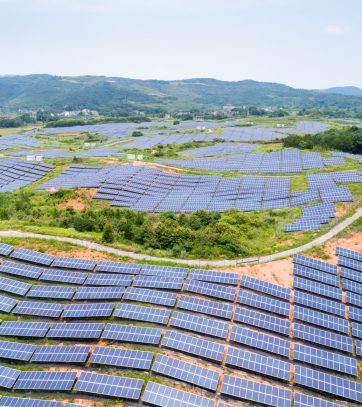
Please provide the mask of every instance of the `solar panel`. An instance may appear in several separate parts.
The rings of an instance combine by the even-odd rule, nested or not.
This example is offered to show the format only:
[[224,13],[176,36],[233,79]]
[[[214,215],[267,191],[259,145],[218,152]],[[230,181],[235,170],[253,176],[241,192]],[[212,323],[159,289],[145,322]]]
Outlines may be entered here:
[[362,260],[358,261],[358,260],[351,259],[340,255],[338,257],[338,264],[344,266],[361,272],[362,270]]
[[220,362],[222,361],[225,347],[225,345],[218,343],[194,337],[194,336],[183,334],[177,332],[171,331],[167,331],[162,341],[161,345],[172,349],[179,350],[183,352],[199,356],[208,359]]
[[51,328],[48,334],[48,338],[59,338],[70,339],[74,338],[89,339],[98,339],[101,335],[103,328],[103,323],[55,323]]
[[173,293],[156,290],[148,289],[133,287],[128,287],[123,297],[124,300],[131,300],[135,301],[155,304],[160,305],[171,306],[171,307],[175,305],[177,294]]
[[74,297],[74,300],[120,300],[122,296],[125,289],[124,287],[115,287],[109,286],[111,287],[79,287]]
[[133,304],[119,303],[114,313],[114,317],[118,317],[127,320],[136,320],[150,322],[167,325],[171,312],[170,310],[166,309],[149,307],[134,305]]
[[0,255],[3,256],[9,256],[12,251],[13,251],[14,247],[10,245],[4,243],[0,243]]
[[181,295],[176,307],[203,314],[211,315],[227,319],[231,319],[233,307],[231,304],[213,301],[185,295]]
[[147,344],[159,344],[161,338],[162,330],[158,328],[151,328],[136,326],[132,326],[117,324],[108,324],[105,329],[102,335],[102,338],[112,340],[116,340],[124,342],[133,342]]
[[32,355],[36,348],[34,345],[18,343],[16,342],[0,341],[0,358],[23,361],[29,361]]
[[138,264],[129,263],[125,263],[106,261],[100,261],[97,265],[95,271],[98,272],[118,273],[127,274],[138,274],[142,266]]
[[191,363],[190,363],[164,355],[158,354],[152,367],[152,371],[179,380],[201,387],[211,390],[216,391],[220,374],[216,371]]
[[307,322],[311,324],[329,329],[343,333],[348,334],[349,330],[349,325],[348,320],[334,316],[321,312],[309,309],[301,306],[295,305],[294,308],[294,319]]
[[329,298],[336,299],[342,301],[342,291],[341,289],[317,282],[294,276],[293,281],[293,287],[298,289]]
[[335,314],[340,316],[345,317],[346,313],[346,307],[344,304],[324,298],[320,297],[310,294],[298,291],[294,291],[294,302],[297,304],[301,304],[308,307],[317,309],[328,313]]
[[0,272],[15,275],[22,277],[25,277],[33,279],[38,279],[42,273],[43,269],[42,269],[38,267],[25,264],[16,263],[7,261],[1,264],[0,265]]
[[95,286],[127,286],[131,285],[132,281],[132,277],[128,275],[116,274],[89,274],[84,284],[86,285]]
[[225,375],[222,384],[221,393],[226,395],[235,397],[239,399],[246,400],[277,407],[291,407],[291,391],[283,389],[279,387],[264,384],[229,375]]
[[142,400],[146,403],[157,406],[164,407],[173,407],[177,405],[184,407],[215,407],[215,401],[209,398],[204,397],[193,393],[180,390],[163,385],[153,382],[149,381],[142,397]]
[[272,353],[280,355],[285,357],[289,357],[290,353],[290,347],[291,343],[290,340],[283,339],[276,337],[235,325],[233,325],[230,337],[231,341],[245,345]]
[[362,295],[359,295],[355,293],[350,292],[346,292],[346,303],[348,304],[352,304],[358,307],[362,308]]
[[85,363],[88,356],[90,350],[90,346],[64,346],[59,345],[55,346],[37,346],[33,355],[30,362],[55,363]]
[[362,338],[362,324],[356,323],[358,322],[352,322],[352,336],[360,338]]
[[342,256],[359,261],[362,261],[362,253],[357,252],[352,250],[336,246],[336,253],[338,256]]
[[133,286],[137,287],[154,288],[174,290],[180,290],[183,284],[183,278],[176,277],[172,278],[162,278],[161,280],[159,276],[148,276],[140,275],[135,277],[133,282]]
[[362,283],[362,273],[358,271],[343,267],[342,265],[340,268],[341,272],[341,274],[340,272],[341,277],[347,278],[347,279],[355,281],[359,283]]
[[187,313],[176,311],[175,310],[170,321],[170,326],[174,326],[180,328],[205,334],[211,336],[222,338],[226,338],[228,334],[229,323],[210,318],[202,317]]
[[290,363],[266,356],[232,347],[229,347],[227,353],[226,360],[226,364],[232,366],[264,375],[270,376],[284,380],[289,381],[291,376],[291,365]]
[[91,363],[104,365],[121,367],[135,369],[148,370],[150,367],[154,356],[153,352],[126,349],[97,346],[94,350],[90,358]]
[[62,402],[58,401],[54,401],[37,399],[22,398],[16,397],[11,397],[5,396],[1,399],[0,404],[1,406],[12,407],[62,407]]
[[47,371],[28,371],[26,372],[21,372],[19,377],[15,384],[14,389],[25,390],[33,390],[56,391],[70,391],[72,388],[76,378],[77,372]]
[[4,277],[0,277],[0,291],[2,291],[18,295],[23,296],[27,293],[31,286],[31,285],[26,283],[15,280],[9,279]]
[[216,284],[212,283],[203,282],[195,280],[187,279],[184,286],[184,291],[186,291],[204,295],[221,299],[230,301],[234,301],[234,299],[236,292],[235,288]]
[[337,266],[329,263],[318,260],[308,257],[297,254],[296,253],[293,257],[293,262],[299,264],[318,270],[326,272],[332,274],[336,275],[337,273]]
[[352,338],[347,336],[334,333],[330,331],[320,329],[302,324],[298,323],[294,323],[294,329],[293,334],[294,338],[302,339],[306,341],[319,344],[327,347],[336,349],[350,353],[352,353]]
[[44,270],[40,277],[40,280],[46,281],[57,282],[68,283],[80,285],[83,284],[86,279],[87,275],[87,274],[79,272],[61,270],[51,269],[47,269],[49,270]]
[[74,287],[57,286],[43,285],[33,285],[27,295],[27,297],[38,298],[62,299],[67,300],[71,300],[73,296],[75,291]]
[[144,382],[143,380],[116,376],[107,375],[85,372],[81,372],[79,377],[75,386],[75,390],[81,392],[99,395],[109,396],[119,398],[132,399],[136,400],[139,399]]
[[253,293],[244,290],[240,290],[237,298],[237,302],[246,305],[264,310],[285,316],[289,316],[290,312],[290,303],[278,300],[268,297]]
[[9,298],[5,296],[0,295],[0,311],[7,313],[10,313],[17,303],[17,301],[11,298]]
[[356,355],[358,356],[362,356],[362,342],[361,340],[357,340],[357,338],[355,341],[356,345]]
[[29,262],[47,266],[50,266],[53,262],[55,257],[54,256],[38,252],[26,249],[18,248],[16,248],[12,253],[10,257],[20,260],[28,261]]
[[362,284],[357,283],[357,282],[344,279],[342,279],[343,286],[344,290],[354,292],[360,294],[362,294]]
[[0,366],[0,387],[11,389],[19,376],[21,372],[17,370],[3,366]]
[[299,393],[295,393],[294,400],[294,407],[341,407],[341,405],[339,404],[324,400],[310,396],[303,394]]
[[289,336],[291,324],[289,320],[276,317],[266,314],[259,312],[253,311],[249,309],[241,307],[236,307],[234,318],[234,321],[257,327]]
[[15,336],[36,337],[43,338],[46,334],[49,328],[49,323],[43,322],[30,322],[8,321],[4,321],[0,326],[0,336]]
[[62,313],[64,308],[63,304],[50,303],[36,302],[24,301],[20,301],[17,305],[13,312],[15,314],[40,316],[44,317],[59,318]]
[[83,318],[106,317],[110,317],[112,313],[115,303],[90,303],[86,304],[71,304],[67,306],[62,315],[63,318]]
[[359,322],[362,322],[362,309],[357,307],[349,306],[349,319],[352,320]]
[[317,281],[326,284],[337,287],[339,287],[340,283],[339,278],[337,275],[333,275],[329,273],[324,272],[295,263],[293,269],[294,276],[295,275],[297,275],[308,279]]
[[362,402],[362,384],[352,381],[333,375],[302,366],[296,365],[295,370],[294,382],[303,386],[331,394],[350,400],[358,402]]
[[180,277],[185,278],[188,272],[188,268],[176,267],[163,266],[153,265],[142,265],[141,269],[140,274],[146,275],[150,275],[164,277],[172,277],[176,276]]
[[94,270],[94,269],[97,264],[97,262],[93,260],[70,258],[58,256],[54,258],[53,267],[57,267],[62,268],[79,270],[90,271]]
[[249,276],[243,276],[240,283],[241,287],[249,288],[249,289],[270,295],[274,297],[280,298],[289,301],[290,297],[291,289],[287,288],[274,284],[260,280],[254,278]]
[[306,346],[295,342],[294,349],[294,359],[302,362],[307,363],[325,368],[331,370],[352,375],[358,375],[357,364],[356,359],[336,353],[331,352],[312,347]]
[[238,273],[232,273],[220,271],[215,271],[200,269],[192,269],[189,275],[189,279],[215,283],[218,283],[232,285],[238,285]]

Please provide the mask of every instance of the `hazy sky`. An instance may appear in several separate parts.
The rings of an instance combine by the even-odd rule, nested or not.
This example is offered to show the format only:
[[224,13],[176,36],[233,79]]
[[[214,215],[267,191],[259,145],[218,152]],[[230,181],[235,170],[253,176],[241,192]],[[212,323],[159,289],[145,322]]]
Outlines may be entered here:
[[347,85],[362,86],[362,0],[0,0],[0,74],[16,74],[47,73],[61,75],[76,75],[93,74],[148,79],[179,79],[197,77],[210,77],[226,80],[250,79],[284,83],[295,87],[316,88]]

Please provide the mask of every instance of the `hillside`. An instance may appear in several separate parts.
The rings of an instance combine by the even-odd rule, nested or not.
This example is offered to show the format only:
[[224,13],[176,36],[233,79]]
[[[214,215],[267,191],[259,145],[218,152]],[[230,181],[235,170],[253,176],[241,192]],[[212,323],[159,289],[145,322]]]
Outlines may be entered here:
[[332,94],[338,94],[342,95],[353,96],[362,97],[362,89],[354,86],[345,86],[343,87],[334,87],[324,90],[324,92]]
[[229,82],[212,79],[191,79],[174,81],[142,80],[112,77],[91,76],[65,77],[46,75],[31,75],[27,76],[0,76],[0,109],[5,110],[48,108],[57,111],[84,108],[96,109],[106,114],[113,110],[125,111],[140,110],[151,112],[181,110],[189,110],[193,108],[215,108],[227,105],[246,105],[282,107],[297,109],[306,108],[362,109],[362,97],[323,91],[297,89],[281,84],[246,80],[235,82]]

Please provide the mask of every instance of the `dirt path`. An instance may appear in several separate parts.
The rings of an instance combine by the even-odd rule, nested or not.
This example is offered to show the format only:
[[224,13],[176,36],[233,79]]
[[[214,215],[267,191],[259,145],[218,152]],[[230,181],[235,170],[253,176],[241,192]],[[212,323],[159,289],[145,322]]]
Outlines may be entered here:
[[149,260],[181,263],[190,266],[231,267],[254,262],[259,263],[265,263],[294,255],[296,253],[308,250],[317,245],[322,245],[342,231],[362,216],[362,208],[359,208],[355,214],[346,219],[326,233],[310,242],[296,248],[276,253],[271,255],[265,256],[232,260],[190,260],[159,257],[113,248],[108,246],[85,240],[73,238],[39,234],[12,230],[0,231],[0,237],[36,238],[66,242],[102,252],[110,253],[119,256],[132,258],[138,260]]

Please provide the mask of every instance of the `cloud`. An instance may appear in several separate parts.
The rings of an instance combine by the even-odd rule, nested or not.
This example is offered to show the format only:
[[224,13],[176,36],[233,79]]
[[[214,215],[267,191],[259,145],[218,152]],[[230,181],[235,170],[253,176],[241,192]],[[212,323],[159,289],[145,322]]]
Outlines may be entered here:
[[324,33],[332,35],[341,35],[348,34],[351,30],[349,26],[340,25],[336,24],[328,24],[323,27],[323,29]]

